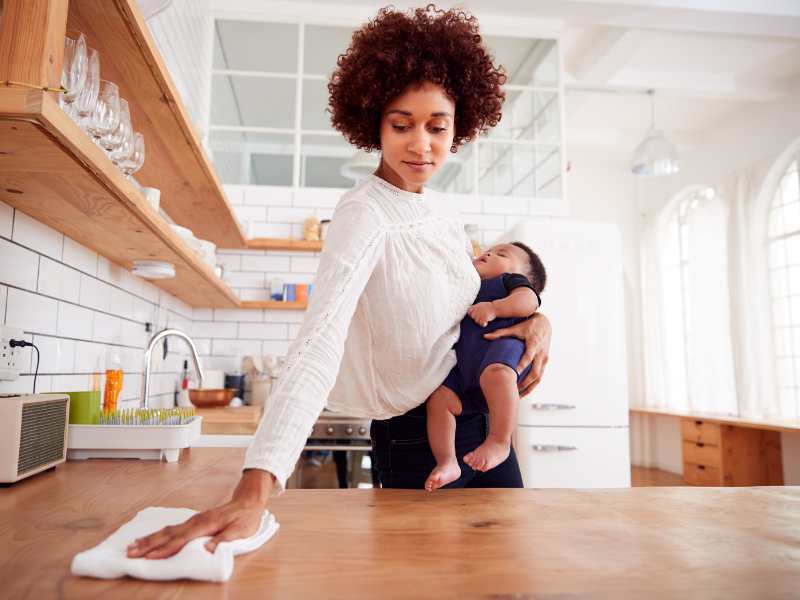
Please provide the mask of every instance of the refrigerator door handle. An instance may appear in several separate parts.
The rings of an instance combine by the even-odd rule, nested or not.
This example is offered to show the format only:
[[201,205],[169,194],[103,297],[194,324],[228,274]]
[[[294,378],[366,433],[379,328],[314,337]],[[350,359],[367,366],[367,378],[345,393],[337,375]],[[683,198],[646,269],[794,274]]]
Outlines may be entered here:
[[556,452],[577,450],[577,446],[571,446],[552,444],[533,444],[532,449],[537,452]]
[[574,405],[555,403],[533,403],[531,406],[533,410],[563,410],[574,409],[577,407]]

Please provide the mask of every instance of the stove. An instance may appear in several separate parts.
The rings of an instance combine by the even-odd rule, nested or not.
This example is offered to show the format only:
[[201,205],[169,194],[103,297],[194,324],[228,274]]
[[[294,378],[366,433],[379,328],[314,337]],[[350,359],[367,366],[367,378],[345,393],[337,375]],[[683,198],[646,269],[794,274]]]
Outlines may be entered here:
[[306,450],[327,449],[340,449],[344,450],[355,449],[371,449],[370,427],[371,419],[352,417],[329,411],[324,409],[313,427],[306,445]]
[[[311,487],[315,487],[313,481],[315,472],[321,465],[319,458],[312,460],[314,456],[327,456],[335,462],[338,488],[361,487],[366,479],[372,480],[370,486],[378,487],[377,474],[373,466],[371,456],[370,419],[354,417],[323,410],[314,425],[304,447],[305,452],[301,456],[291,476],[287,482],[287,488],[305,488],[304,480],[308,480]],[[368,466],[362,464],[369,455]]]

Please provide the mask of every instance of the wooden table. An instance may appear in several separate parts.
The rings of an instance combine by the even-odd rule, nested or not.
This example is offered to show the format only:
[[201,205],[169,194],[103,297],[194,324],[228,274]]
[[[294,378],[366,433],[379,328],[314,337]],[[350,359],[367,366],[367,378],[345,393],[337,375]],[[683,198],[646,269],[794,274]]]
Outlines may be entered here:
[[407,598],[797,598],[800,587],[800,488],[642,488],[611,490],[463,490],[435,492],[396,490],[289,490],[270,505],[282,526],[275,538],[259,551],[236,559],[234,577],[226,584],[190,582],[158,583],[128,579],[108,581],[73,577],[68,569],[72,555],[97,543],[147,505],[206,507],[226,499],[237,477],[244,452],[239,449],[196,448],[185,452],[178,464],[115,460],[72,462],[0,492],[0,596],[14,599],[81,598]]

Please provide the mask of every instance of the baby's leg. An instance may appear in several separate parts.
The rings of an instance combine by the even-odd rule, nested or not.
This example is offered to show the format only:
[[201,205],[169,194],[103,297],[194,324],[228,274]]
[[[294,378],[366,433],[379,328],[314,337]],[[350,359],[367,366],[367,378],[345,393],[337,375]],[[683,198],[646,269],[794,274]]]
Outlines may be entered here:
[[455,438],[456,422],[455,417],[461,413],[461,403],[457,395],[448,387],[441,385],[429,398],[427,402],[427,428],[430,446],[438,464],[433,470],[425,482],[425,489],[431,491],[458,479],[462,473],[455,456]]
[[494,363],[486,367],[480,377],[480,386],[489,406],[490,424],[490,430],[486,440],[477,448],[464,456],[464,462],[476,471],[486,471],[491,469],[506,460],[510,452],[511,438],[516,421],[519,398],[517,386],[517,374],[509,365]]

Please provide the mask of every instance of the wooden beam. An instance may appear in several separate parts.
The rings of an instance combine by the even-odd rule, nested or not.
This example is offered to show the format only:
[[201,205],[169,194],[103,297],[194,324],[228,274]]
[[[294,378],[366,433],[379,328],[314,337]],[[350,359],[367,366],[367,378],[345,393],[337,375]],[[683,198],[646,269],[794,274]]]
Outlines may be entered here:
[[592,40],[576,57],[569,61],[568,70],[580,83],[591,84],[604,84],[611,80],[618,72],[628,64],[637,49],[644,43],[644,39],[640,31],[611,27],[598,27]]
[[5,0],[0,31],[0,81],[11,81],[41,87],[58,87],[60,83],[60,75],[63,56],[68,4],[67,0]]

